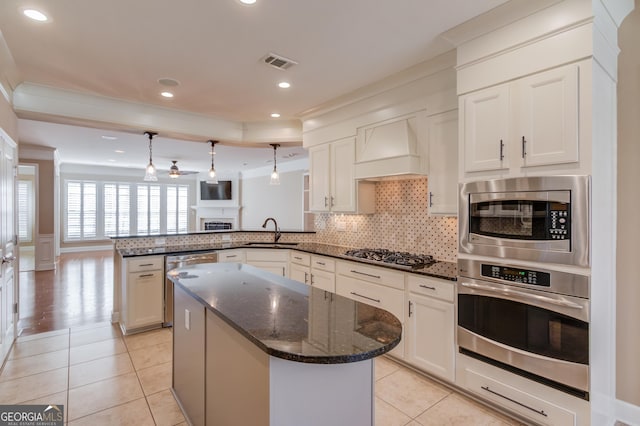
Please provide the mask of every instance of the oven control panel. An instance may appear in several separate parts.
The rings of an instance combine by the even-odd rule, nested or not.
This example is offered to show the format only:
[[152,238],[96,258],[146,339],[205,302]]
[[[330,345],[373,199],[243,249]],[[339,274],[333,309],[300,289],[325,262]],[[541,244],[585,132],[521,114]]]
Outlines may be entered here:
[[551,203],[549,213],[549,226],[548,230],[550,239],[559,239],[561,240],[570,239],[570,227],[569,204]]
[[486,264],[481,264],[481,273],[484,277],[525,284],[549,287],[550,285],[550,274],[545,272],[505,266]]

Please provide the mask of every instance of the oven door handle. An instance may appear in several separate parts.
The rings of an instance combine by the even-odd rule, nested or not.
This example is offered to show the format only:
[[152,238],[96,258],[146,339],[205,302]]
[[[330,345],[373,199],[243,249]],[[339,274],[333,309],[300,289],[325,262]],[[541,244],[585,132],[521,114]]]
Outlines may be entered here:
[[569,308],[578,309],[583,309],[582,305],[566,300],[559,300],[540,295],[532,294],[520,291],[508,289],[498,289],[488,285],[466,282],[460,283],[463,287],[504,294],[505,295],[515,295],[522,298]]

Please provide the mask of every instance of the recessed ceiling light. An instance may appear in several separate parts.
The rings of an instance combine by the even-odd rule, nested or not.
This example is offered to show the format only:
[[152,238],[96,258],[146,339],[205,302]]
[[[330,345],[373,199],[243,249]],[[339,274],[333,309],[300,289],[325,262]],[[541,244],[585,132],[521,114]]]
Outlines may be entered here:
[[33,9],[23,9],[23,14],[33,20],[40,21],[38,22],[43,22],[48,21],[48,17],[43,13],[37,10]]
[[257,0],[239,0],[240,2],[241,3],[247,5],[251,5],[255,4]]
[[102,135],[101,137],[106,140],[117,140],[117,137],[108,135]]
[[174,87],[179,85],[180,83],[176,79],[170,78],[161,78],[157,80],[159,84],[165,86],[170,87]]
[[165,97],[166,98],[170,98],[174,97],[173,93],[166,91],[162,92],[161,91],[161,96]]
[[126,152],[122,150],[115,150],[115,153],[122,154]]
[[271,117],[274,118],[279,118],[280,116],[280,114],[278,113],[271,113]]
[[291,86],[289,82],[283,81],[281,82],[279,82],[278,85],[279,87],[284,89],[289,88]]

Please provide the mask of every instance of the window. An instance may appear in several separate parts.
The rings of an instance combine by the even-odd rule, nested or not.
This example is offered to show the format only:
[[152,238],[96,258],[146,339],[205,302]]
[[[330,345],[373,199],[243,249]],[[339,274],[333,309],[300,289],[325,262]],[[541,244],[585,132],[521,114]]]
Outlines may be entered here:
[[178,233],[187,232],[188,228],[188,185],[167,185],[167,233]]
[[95,239],[97,236],[97,187],[95,182],[77,181],[67,181],[66,212],[66,231],[65,236],[66,240],[74,240]]
[[104,193],[103,197],[104,201],[104,235],[109,237],[116,236],[124,236],[130,234],[130,185],[127,183],[123,184],[107,183],[104,186]]
[[23,243],[28,243],[33,242],[34,203],[33,202],[34,197],[33,190],[33,182],[29,180],[18,180],[18,233],[19,241]]
[[137,235],[155,235],[160,234],[160,185],[151,185],[139,184],[137,187]]
[[76,241],[102,239],[116,236],[139,235],[156,235],[189,232],[189,206],[190,185],[152,184],[143,184],[123,182],[105,182],[65,180],[64,241]]

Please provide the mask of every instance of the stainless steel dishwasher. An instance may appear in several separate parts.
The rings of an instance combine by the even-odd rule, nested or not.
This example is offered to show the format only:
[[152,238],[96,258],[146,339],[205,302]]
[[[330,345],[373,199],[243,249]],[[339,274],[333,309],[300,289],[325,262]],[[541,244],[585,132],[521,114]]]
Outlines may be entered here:
[[171,327],[173,324],[173,312],[174,306],[173,283],[169,278],[167,273],[173,269],[196,264],[211,263],[216,263],[218,259],[217,252],[211,251],[213,252],[205,252],[175,255],[165,256],[165,273],[166,275],[164,293],[164,318],[163,327]]

